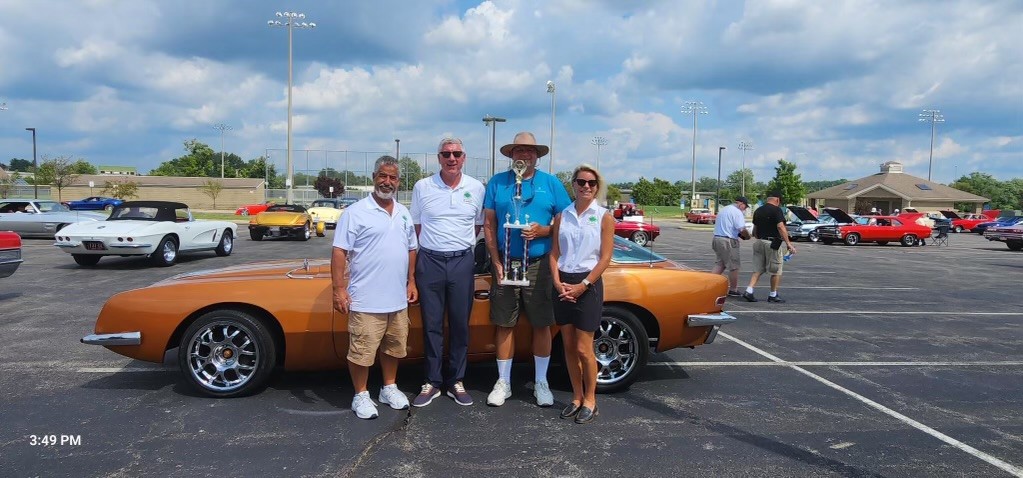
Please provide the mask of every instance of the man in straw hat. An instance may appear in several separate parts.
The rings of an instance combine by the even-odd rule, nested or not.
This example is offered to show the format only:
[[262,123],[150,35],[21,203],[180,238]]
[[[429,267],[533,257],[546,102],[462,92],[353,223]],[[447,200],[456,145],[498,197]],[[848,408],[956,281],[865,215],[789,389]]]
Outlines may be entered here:
[[[551,249],[551,226],[554,216],[572,203],[563,183],[555,177],[536,168],[537,160],[550,152],[548,146],[538,144],[533,133],[521,132],[515,136],[513,142],[500,148],[501,153],[514,161],[522,161],[527,166],[522,176],[520,195],[517,193],[516,174],[510,170],[495,174],[488,182],[484,199],[484,234],[492,265],[492,275],[490,320],[496,327],[497,358],[499,377],[487,400],[488,405],[500,407],[511,394],[510,376],[514,347],[513,331],[521,310],[533,327],[532,340],[535,367],[534,394],[538,406],[547,407],[554,403],[546,378],[551,351],[551,327],[555,322],[553,314],[552,281],[547,255]],[[499,281],[504,275],[504,250],[509,251],[509,263],[525,263],[528,287],[500,286]],[[504,225],[507,215],[521,213],[520,221],[528,218],[529,226],[523,229],[512,229],[507,250]],[[524,239],[529,239],[528,250],[523,258]],[[521,199],[513,199],[517,194]]]

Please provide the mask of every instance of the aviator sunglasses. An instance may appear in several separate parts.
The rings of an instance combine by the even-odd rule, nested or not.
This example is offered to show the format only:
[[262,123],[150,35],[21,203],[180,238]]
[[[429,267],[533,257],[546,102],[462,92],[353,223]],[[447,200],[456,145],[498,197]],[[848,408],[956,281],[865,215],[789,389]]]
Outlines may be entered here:
[[439,153],[442,157],[446,159],[451,157],[452,155],[456,158],[458,158],[462,157],[463,153],[462,151],[455,151],[451,152],[447,151],[442,151],[444,152],[439,152]]
[[585,179],[577,178],[575,181],[579,187],[583,187],[588,185],[589,187],[594,188],[598,186],[598,180],[594,179],[589,180]]

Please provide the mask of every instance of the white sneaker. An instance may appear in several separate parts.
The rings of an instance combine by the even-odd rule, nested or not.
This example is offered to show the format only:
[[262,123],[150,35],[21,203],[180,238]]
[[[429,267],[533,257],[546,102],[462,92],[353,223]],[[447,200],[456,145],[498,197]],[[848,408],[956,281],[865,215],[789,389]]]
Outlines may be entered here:
[[511,392],[510,385],[503,380],[499,379],[496,382],[492,391],[488,396],[487,400],[487,404],[491,406],[500,406],[504,404],[506,400],[511,397]]
[[370,397],[369,391],[356,394],[353,399],[352,409],[359,419],[372,419],[377,418],[378,415],[376,406]]
[[378,399],[381,404],[389,405],[392,409],[399,410],[409,409],[409,402],[406,395],[400,391],[396,385],[389,385],[381,388]]
[[535,396],[537,405],[541,407],[551,407],[554,403],[554,399],[549,387],[548,383],[544,381],[545,382],[536,382],[534,386],[534,396]]

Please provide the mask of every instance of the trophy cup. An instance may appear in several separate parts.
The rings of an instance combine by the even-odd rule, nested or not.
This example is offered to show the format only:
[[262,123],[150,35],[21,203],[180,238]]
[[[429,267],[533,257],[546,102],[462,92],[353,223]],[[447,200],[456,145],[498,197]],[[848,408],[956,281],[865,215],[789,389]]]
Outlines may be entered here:
[[503,257],[504,276],[499,281],[499,285],[526,286],[530,284],[526,277],[528,254],[529,239],[523,238],[522,260],[511,260],[510,255],[510,248],[511,234],[513,230],[518,230],[520,235],[522,230],[529,227],[529,214],[524,215],[524,220],[520,220],[522,204],[522,179],[527,167],[526,163],[520,159],[513,162],[512,169],[515,175],[515,191],[512,201],[512,213],[506,213],[504,226],[505,235]]

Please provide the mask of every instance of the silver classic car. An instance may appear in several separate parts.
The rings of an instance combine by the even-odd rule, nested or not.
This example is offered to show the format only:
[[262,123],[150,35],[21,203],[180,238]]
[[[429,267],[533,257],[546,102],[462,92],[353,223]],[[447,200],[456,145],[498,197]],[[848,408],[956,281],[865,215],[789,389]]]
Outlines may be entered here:
[[16,232],[22,237],[53,238],[55,232],[70,224],[81,222],[101,221],[106,219],[107,214],[96,212],[72,211],[59,202],[50,200],[22,199],[2,199],[0,203],[0,230],[10,230]]

